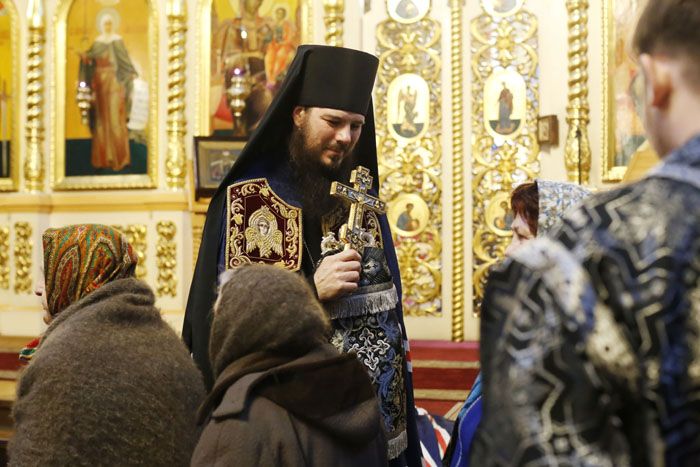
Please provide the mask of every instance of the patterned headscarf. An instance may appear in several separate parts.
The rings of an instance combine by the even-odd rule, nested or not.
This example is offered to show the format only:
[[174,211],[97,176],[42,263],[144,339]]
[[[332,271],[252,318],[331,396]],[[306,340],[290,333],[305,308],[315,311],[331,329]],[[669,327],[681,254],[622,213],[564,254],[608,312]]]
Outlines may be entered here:
[[537,178],[535,181],[538,189],[539,208],[537,236],[545,234],[555,226],[569,209],[578,204],[591,194],[590,191],[578,185],[572,183],[542,180]]
[[45,290],[50,315],[55,316],[71,304],[105,284],[114,280],[134,276],[137,258],[129,244],[121,233],[107,226],[95,224],[85,224],[46,230],[43,235]]

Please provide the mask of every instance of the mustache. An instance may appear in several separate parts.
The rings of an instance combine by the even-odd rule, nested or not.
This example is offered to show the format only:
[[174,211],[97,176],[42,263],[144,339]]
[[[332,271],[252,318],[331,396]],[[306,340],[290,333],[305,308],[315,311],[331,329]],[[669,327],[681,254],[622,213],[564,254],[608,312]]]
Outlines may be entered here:
[[328,149],[340,152],[345,152],[349,147],[349,143],[343,143],[335,142],[337,143],[332,143],[326,146],[326,149]]

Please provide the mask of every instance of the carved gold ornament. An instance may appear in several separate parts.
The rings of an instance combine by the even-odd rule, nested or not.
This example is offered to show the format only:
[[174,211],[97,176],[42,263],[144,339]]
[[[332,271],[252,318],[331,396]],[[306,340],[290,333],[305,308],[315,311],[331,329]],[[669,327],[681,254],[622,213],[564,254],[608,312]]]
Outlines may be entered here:
[[9,289],[10,271],[9,261],[10,237],[10,231],[9,227],[0,227],[0,289]]
[[472,92],[472,175],[474,236],[473,241],[473,287],[474,311],[478,314],[489,267],[504,257],[504,250],[512,235],[509,225],[503,224],[503,202],[507,206],[510,193],[518,184],[535,178],[539,171],[539,147],[537,139],[537,119],[539,112],[539,90],[537,40],[537,18],[524,8],[522,1],[514,3],[514,8],[496,8],[496,14],[487,14],[497,6],[491,0],[481,0],[486,12],[474,19],[471,24],[472,48],[471,66],[473,71]]
[[169,295],[173,297],[177,296],[177,289],[176,266],[177,266],[175,234],[177,229],[175,223],[171,221],[159,221],[156,226],[156,230],[158,234],[156,263],[158,268],[158,274],[156,287],[156,291],[159,296]]
[[129,244],[131,245],[134,252],[138,258],[138,262],[135,271],[135,275],[138,279],[145,280],[147,273],[146,263],[147,233],[147,226],[144,224],[130,224],[125,227],[120,225],[112,225],[110,226],[124,234]]
[[31,239],[32,231],[31,225],[27,222],[16,222],[14,226],[15,232],[15,245],[14,249],[15,263],[15,276],[14,289],[15,293],[31,293],[32,289],[31,271],[32,263],[32,257],[33,243]]
[[[400,2],[387,2],[387,11],[390,18],[377,25],[376,34],[378,44],[377,53],[379,57],[378,82],[375,96],[377,119],[376,132],[378,141],[380,196],[389,206],[407,195],[417,195],[428,208],[429,216],[418,229],[401,229],[395,224],[391,225],[402,279],[404,313],[413,316],[439,316],[442,311],[442,203],[442,150],[440,141],[442,135],[441,98],[442,78],[441,43],[442,33],[440,23],[429,16],[430,0],[412,0],[416,10],[406,10]],[[398,22],[394,17],[398,15],[407,21]]]

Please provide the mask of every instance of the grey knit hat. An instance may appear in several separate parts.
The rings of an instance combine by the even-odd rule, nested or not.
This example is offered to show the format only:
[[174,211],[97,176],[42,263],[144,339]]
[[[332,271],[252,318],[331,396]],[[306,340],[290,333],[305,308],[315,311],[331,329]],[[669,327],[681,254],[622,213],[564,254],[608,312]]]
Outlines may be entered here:
[[239,267],[222,273],[218,300],[215,305],[209,345],[209,351],[215,378],[231,363],[244,356],[256,352],[265,352],[287,356],[301,356],[317,345],[326,341],[330,328],[329,320],[308,283],[300,276],[284,269],[269,265],[253,264]]

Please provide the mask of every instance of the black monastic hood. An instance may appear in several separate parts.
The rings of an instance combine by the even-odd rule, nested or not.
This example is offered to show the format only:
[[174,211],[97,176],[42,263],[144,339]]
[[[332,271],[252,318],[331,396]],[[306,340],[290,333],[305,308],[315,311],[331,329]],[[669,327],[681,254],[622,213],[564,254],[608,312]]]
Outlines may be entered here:
[[255,131],[251,134],[249,139],[234,165],[221,183],[214,197],[225,195],[226,188],[235,181],[252,162],[258,161],[260,157],[280,157],[277,148],[285,145],[292,128],[292,112],[297,105],[324,107],[365,114],[365,121],[360,138],[357,144],[358,164],[367,167],[374,179],[373,188],[378,191],[378,174],[374,114],[371,94],[379,60],[375,56],[356,50],[336,47],[316,45],[303,45],[298,48],[297,53],[288,70],[287,76]]

